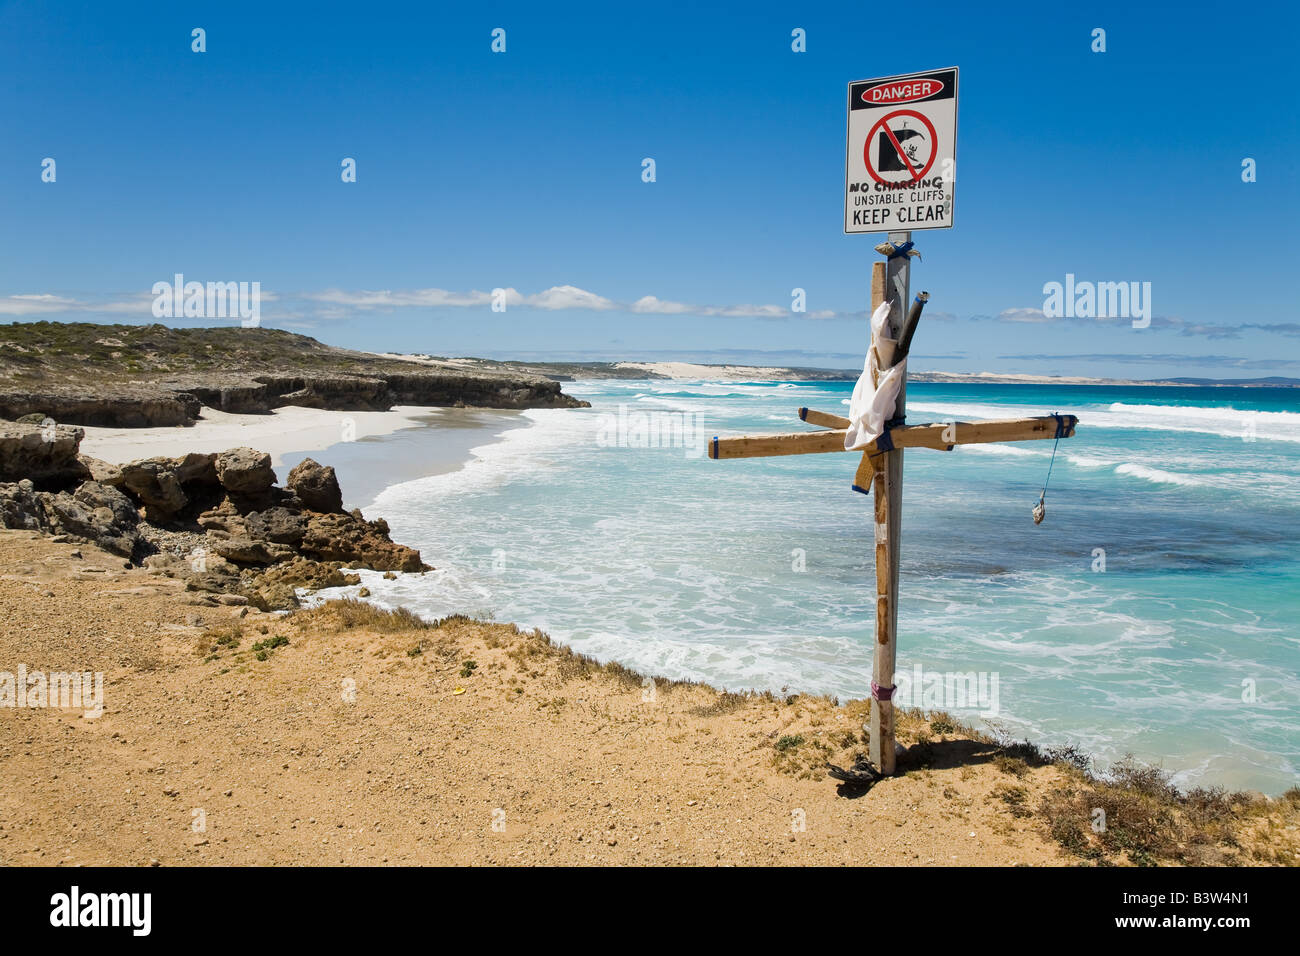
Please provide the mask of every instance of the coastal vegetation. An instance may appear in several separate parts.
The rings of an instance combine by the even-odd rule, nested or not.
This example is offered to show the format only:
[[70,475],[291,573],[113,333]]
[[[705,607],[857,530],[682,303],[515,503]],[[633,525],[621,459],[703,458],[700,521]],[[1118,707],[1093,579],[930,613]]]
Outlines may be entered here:
[[564,394],[558,381],[539,375],[507,370],[483,370],[416,362],[329,346],[307,336],[276,329],[221,327],[174,328],[158,325],[33,322],[0,325],[0,417],[16,419],[28,416],[48,417],[61,424],[136,427],[194,424],[204,406],[226,412],[264,414],[286,405],[337,410],[387,410],[396,405],[469,406],[500,408],[579,407],[587,404]]

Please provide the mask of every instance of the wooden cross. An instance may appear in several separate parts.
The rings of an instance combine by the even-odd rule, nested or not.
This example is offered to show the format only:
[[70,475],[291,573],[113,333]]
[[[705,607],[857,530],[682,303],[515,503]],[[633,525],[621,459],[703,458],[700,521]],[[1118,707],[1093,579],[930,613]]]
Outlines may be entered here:
[[[874,493],[876,587],[877,591],[869,759],[881,775],[892,775],[895,769],[894,675],[896,650],[898,575],[901,529],[902,462],[904,448],[926,448],[949,451],[956,445],[1050,439],[1073,436],[1078,419],[1073,415],[1050,415],[1041,417],[912,425],[896,424],[863,449],[853,488],[865,494],[869,488]],[[927,294],[919,295],[909,314],[903,312],[909,297],[909,265],[910,233],[894,233],[878,250],[890,257],[887,262],[874,264],[872,290],[874,310],[886,298],[892,303],[885,342],[872,341],[882,371],[893,367],[905,358]],[[845,437],[851,421],[841,416],[800,407],[799,419],[822,430],[792,434],[712,439],[708,449],[710,459],[765,457],[845,451]],[[903,422],[905,406],[905,379],[890,421]],[[1042,520],[1036,508],[1035,522]]]

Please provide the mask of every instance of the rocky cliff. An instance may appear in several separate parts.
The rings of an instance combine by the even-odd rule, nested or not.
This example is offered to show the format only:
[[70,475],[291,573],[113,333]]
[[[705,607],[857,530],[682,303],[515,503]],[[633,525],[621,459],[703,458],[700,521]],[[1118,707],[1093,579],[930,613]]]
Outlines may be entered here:
[[11,419],[34,416],[72,425],[135,427],[193,424],[204,406],[235,413],[267,413],[280,406],[295,405],[344,411],[387,410],[395,405],[470,406],[498,408],[582,407],[587,404],[562,393],[560,382],[544,376],[511,371],[442,368],[331,347],[310,338],[280,330],[218,328],[174,329],[163,326],[126,326],[39,322],[0,326],[0,417]]
[[217,453],[143,459],[116,466],[79,454],[80,427],[0,422],[0,526],[34,530],[89,543],[168,576],[182,578],[203,602],[254,605],[264,610],[296,607],[295,588],[336,586],[357,581],[342,569],[361,567],[390,572],[427,571],[418,551],[392,542],[386,521],[367,521],[358,510],[345,513],[335,471],[307,458],[290,472],[283,488],[277,486],[269,455],[247,447]]

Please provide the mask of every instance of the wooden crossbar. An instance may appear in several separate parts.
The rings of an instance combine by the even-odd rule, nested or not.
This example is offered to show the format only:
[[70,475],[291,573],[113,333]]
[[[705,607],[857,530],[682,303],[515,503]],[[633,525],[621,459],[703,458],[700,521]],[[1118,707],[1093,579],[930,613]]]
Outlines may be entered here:
[[[889,434],[895,448],[927,448],[947,451],[956,445],[1050,439],[1057,437],[1058,417],[1049,415],[1039,417],[981,421],[922,424],[891,429]],[[836,428],[813,432],[779,435],[714,438],[709,442],[708,455],[713,459],[768,457],[804,454],[843,452],[846,428]],[[1079,419],[1073,415],[1061,415],[1062,437],[1072,437]],[[874,453],[878,451],[876,442],[855,451]],[[809,417],[804,420],[820,424]]]
[[828,428],[848,429],[850,423],[849,419],[839,416],[804,407],[800,407],[798,411],[800,419],[810,424]]

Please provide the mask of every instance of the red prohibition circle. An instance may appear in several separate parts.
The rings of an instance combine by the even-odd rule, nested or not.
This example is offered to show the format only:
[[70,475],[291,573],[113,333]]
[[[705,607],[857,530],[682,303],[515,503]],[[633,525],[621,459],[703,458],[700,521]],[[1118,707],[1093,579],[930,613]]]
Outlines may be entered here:
[[[882,178],[874,168],[870,160],[870,147],[877,131],[890,120],[902,116],[906,116],[920,120],[929,131],[932,145],[929,161],[910,183],[913,184],[922,180],[932,167],[938,152],[937,134],[933,125],[925,115],[913,110],[902,109],[891,112],[882,117],[869,130],[864,144],[863,159],[868,172],[879,183],[891,186],[905,186],[910,184],[906,181],[892,182]],[[906,156],[899,155],[907,163]]]

